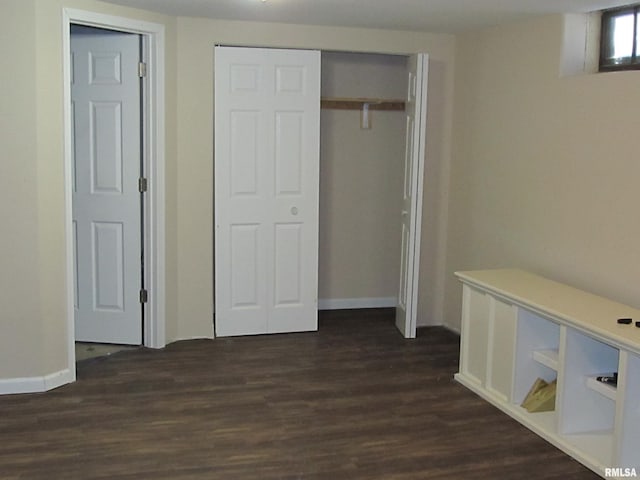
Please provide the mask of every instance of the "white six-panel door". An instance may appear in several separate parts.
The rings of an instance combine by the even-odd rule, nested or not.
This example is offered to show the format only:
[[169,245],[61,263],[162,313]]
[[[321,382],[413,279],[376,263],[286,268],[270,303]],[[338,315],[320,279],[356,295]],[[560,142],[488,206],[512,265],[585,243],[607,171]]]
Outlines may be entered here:
[[217,336],[257,334],[317,330],[318,224],[320,84],[320,52],[316,51],[215,47],[215,323]]
[[139,55],[139,36],[131,34],[109,34],[105,35],[71,35],[72,80],[72,112],[74,151],[73,219],[75,256],[75,340],[109,343],[142,344],[142,322],[139,296],[141,281],[141,246],[140,197],[138,186],[140,171],[140,90],[138,73]]
[[424,54],[417,54],[409,57],[408,67],[406,111],[406,138],[404,168],[403,199],[401,215],[402,220],[401,267],[398,300],[396,311],[396,326],[406,338],[414,338],[416,333],[421,228],[426,125],[428,64],[428,56]]

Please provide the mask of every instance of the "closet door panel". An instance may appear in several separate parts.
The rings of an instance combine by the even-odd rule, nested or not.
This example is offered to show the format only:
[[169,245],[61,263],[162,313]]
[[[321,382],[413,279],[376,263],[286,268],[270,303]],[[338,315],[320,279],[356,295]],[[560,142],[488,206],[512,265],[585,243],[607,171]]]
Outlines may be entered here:
[[318,217],[320,58],[318,51],[215,47],[215,270],[216,334],[222,336],[317,330]]
[[461,369],[469,378],[480,385],[484,385],[486,380],[490,306],[490,297],[484,293],[465,285],[464,287],[463,305],[462,334],[463,342],[462,346],[463,352]]

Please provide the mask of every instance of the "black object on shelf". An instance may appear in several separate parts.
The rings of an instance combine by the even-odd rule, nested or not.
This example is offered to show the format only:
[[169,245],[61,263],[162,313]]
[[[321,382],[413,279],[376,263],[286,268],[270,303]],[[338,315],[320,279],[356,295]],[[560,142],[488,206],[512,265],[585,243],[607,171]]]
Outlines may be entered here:
[[616,372],[609,376],[600,376],[596,377],[596,380],[602,383],[605,383],[610,385],[617,386],[618,373]]
[[[632,318],[619,318],[617,321],[618,324],[625,324],[627,325],[632,323]],[[636,326],[639,323],[639,322],[636,322]]]

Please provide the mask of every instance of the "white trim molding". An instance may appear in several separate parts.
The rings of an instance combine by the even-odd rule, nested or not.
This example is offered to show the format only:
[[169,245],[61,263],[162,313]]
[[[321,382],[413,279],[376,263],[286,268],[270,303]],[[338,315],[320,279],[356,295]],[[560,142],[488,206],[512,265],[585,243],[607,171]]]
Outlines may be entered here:
[[214,340],[217,338],[213,335],[209,335],[205,336],[199,336],[181,337],[171,341],[174,342],[184,341],[199,340]]
[[458,326],[456,326],[448,324],[444,323],[446,324],[440,325],[443,327],[451,332],[452,332],[458,335],[461,335],[461,328]]
[[371,298],[352,298],[330,299],[318,299],[318,309],[321,310],[358,309],[375,308],[393,308],[397,306],[397,297],[373,297]]
[[[145,88],[145,144],[144,173],[149,182],[148,196],[145,203],[144,220],[145,236],[144,240],[145,262],[144,282],[149,294],[149,301],[146,305],[144,317],[144,346],[160,349],[166,345],[165,280],[165,63],[165,25],[76,9],[62,8],[62,58],[64,71],[64,146],[65,186],[66,274],[66,290],[68,345],[68,369],[71,374],[67,383],[75,381],[75,337],[72,215],[72,170],[71,103],[70,80],[71,70],[70,47],[70,31],[71,23],[134,33],[142,35],[144,48],[144,59],[147,63],[147,84]],[[19,379],[17,385],[38,385],[40,379]]]
[[13,394],[34,393],[48,391],[66,384],[73,382],[75,379],[75,367],[73,370],[67,369],[41,377],[32,377],[5,379],[0,379],[0,395]]

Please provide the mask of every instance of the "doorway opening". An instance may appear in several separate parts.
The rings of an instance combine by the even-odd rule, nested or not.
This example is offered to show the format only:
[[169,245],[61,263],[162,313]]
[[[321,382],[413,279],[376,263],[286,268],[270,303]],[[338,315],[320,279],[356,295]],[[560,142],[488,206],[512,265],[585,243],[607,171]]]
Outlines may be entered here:
[[[389,308],[399,313],[396,324],[405,337],[415,337],[422,194],[425,138],[427,134],[425,124],[428,66],[428,56],[336,51],[322,51],[322,86],[323,108],[321,112],[320,223],[320,259],[319,308],[323,310]],[[414,114],[416,103],[423,104],[420,119]],[[421,161],[411,163],[410,159],[414,151]],[[421,87],[415,83],[423,76]]]
[[[73,170],[74,296],[75,342],[118,345],[141,345],[143,336],[144,282],[144,210],[145,194],[143,187],[144,169],[144,80],[141,37],[137,34],[71,24],[71,85],[73,145]],[[98,352],[104,349],[86,348],[79,351]]]
[[[88,293],[92,303],[103,313],[108,313],[134,301],[140,302],[146,291],[147,299],[144,309],[139,308],[138,335],[135,341],[105,340],[111,343],[135,343],[154,348],[162,348],[165,344],[164,282],[165,270],[164,211],[164,26],[156,24],[73,9],[63,9],[65,191],[66,233],[68,356],[68,369],[75,374],[76,308],[81,290],[77,286],[79,264],[77,244],[78,225],[76,207],[90,202],[74,202],[78,176],[74,157],[78,146],[75,136],[77,126],[73,92],[75,59],[72,53],[72,27],[76,33],[106,34],[105,30],[115,37],[132,37],[139,57],[141,78],[135,80],[142,84],[135,109],[141,120],[137,121],[140,132],[129,147],[136,151],[140,161],[133,165],[134,179],[124,171],[125,161],[100,163],[100,157],[117,158],[127,148],[116,141],[112,146],[98,145],[95,136],[89,139],[90,162],[82,167],[88,171],[88,191],[102,191],[115,197],[123,188],[123,181],[134,182],[136,187],[136,200],[123,210],[133,215],[135,227],[129,230],[139,237],[137,249],[126,262],[123,255],[124,229],[119,223],[104,214],[112,207],[96,207],[101,217],[99,221],[91,221],[88,235],[90,248],[105,247],[105,255],[101,260],[91,253],[87,256],[90,266],[104,284],[100,293],[93,285]],[[92,99],[87,120],[92,128],[101,123],[110,127],[105,138],[114,137],[117,130],[125,128],[124,102],[116,101],[109,97]],[[122,84],[114,66],[120,66],[125,57],[115,51],[107,55],[87,55],[93,64],[85,66],[94,84]],[[123,292],[122,282],[109,281],[109,275],[121,275],[132,262],[138,288],[132,294]],[[144,201],[140,203],[140,195],[144,195]]]

